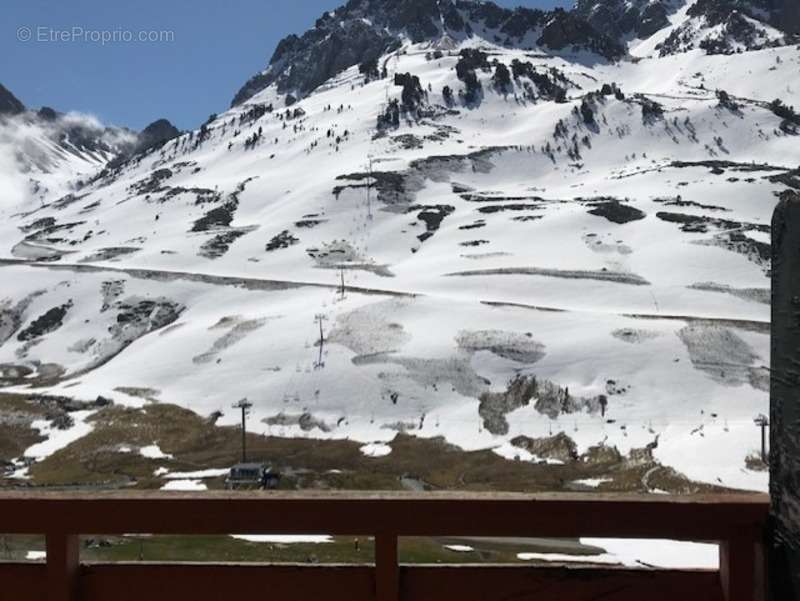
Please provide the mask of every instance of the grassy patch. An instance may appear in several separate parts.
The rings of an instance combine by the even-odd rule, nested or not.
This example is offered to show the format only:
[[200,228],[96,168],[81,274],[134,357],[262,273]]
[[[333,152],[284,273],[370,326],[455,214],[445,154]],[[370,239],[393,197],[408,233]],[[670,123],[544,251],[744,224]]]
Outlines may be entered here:
[[[533,492],[594,489],[574,483],[584,479],[604,479],[597,490],[610,491],[647,492],[652,488],[678,493],[721,491],[719,487],[692,482],[673,470],[658,465],[646,448],[622,457],[613,447],[596,447],[560,465],[507,460],[488,450],[467,452],[438,438],[425,439],[399,434],[391,444],[392,454],[377,458],[368,457],[360,452],[361,443],[345,440],[288,439],[248,434],[249,459],[270,464],[283,474],[280,487],[286,489],[391,490],[452,490]],[[111,406],[100,409],[88,419],[93,428],[90,433],[31,467],[31,484],[43,486],[98,486],[158,489],[166,481],[153,473],[161,467],[173,472],[188,472],[212,468],[227,468],[240,461],[240,430],[235,427],[218,427],[212,421],[180,407],[166,404],[150,404],[142,408]],[[154,459],[141,456],[137,449],[155,444],[172,458]],[[17,440],[9,455],[18,456],[31,440]],[[224,487],[224,477],[204,481],[210,489]],[[23,397],[5,401],[8,406],[29,407]]]
[[0,398],[0,465],[21,456],[27,448],[43,440],[36,429],[32,428],[32,421],[46,417],[46,409],[30,401],[25,396],[2,394]]
[[[148,536],[102,537],[93,536],[81,538],[81,560],[89,562],[134,562],[265,563],[369,564],[374,562],[374,540],[367,536],[333,537],[330,543],[273,543],[251,542],[227,536]],[[399,538],[398,545],[399,558],[402,563],[423,564],[450,563],[518,563],[517,552],[564,552],[566,548],[577,555],[596,553],[596,549],[579,545],[578,541],[542,539],[507,540],[495,539],[444,539],[424,537]],[[44,537],[28,536],[0,536],[0,561],[25,561],[29,551],[45,551]],[[472,547],[472,551],[455,551],[448,549],[447,545],[465,545]]]
[[[159,467],[165,466],[172,470],[194,470],[200,467],[221,467],[193,462],[197,450],[216,445],[219,437],[218,428],[192,412],[175,406],[154,404],[140,409],[113,406],[102,409],[89,418],[92,432],[31,467],[30,473],[35,483],[48,485],[105,484],[114,486],[135,485],[146,488],[158,488],[160,482],[152,474]],[[173,461],[164,459],[149,459],[138,453],[138,448],[158,444],[164,453],[184,458]]]

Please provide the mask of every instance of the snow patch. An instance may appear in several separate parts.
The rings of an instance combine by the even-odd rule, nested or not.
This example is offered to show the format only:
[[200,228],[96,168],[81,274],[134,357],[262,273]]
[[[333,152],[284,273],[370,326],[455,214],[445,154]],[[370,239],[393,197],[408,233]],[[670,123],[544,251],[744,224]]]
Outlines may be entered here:
[[173,459],[172,455],[164,453],[157,444],[146,446],[139,449],[139,454],[146,458],[153,459]]
[[371,443],[360,447],[361,453],[369,457],[375,458],[388,456],[392,452],[392,448],[389,445],[380,443]]
[[474,552],[474,548],[466,545],[446,545],[443,547],[447,550],[459,553],[465,553]]
[[232,538],[249,542],[256,543],[291,544],[318,544],[333,543],[333,538],[328,535],[232,535]]
[[39,431],[40,435],[47,436],[47,439],[30,447],[25,451],[24,456],[38,460],[42,460],[89,434],[93,428],[92,424],[87,422],[87,418],[91,415],[92,411],[78,411],[70,414],[74,422],[73,426],[68,429],[62,430],[53,427],[51,422],[47,420],[35,420],[31,426]]
[[184,480],[171,480],[161,487],[161,490],[168,491],[203,491],[207,490],[207,486],[200,480],[191,480],[188,479]]
[[198,480],[214,478],[230,474],[230,469],[224,468],[222,469],[210,469],[191,472],[184,472],[164,473],[166,479],[175,480]]

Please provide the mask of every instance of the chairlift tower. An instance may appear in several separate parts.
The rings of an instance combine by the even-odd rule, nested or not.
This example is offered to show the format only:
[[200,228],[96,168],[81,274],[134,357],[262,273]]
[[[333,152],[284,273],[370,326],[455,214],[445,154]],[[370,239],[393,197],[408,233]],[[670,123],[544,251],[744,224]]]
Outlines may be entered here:
[[371,192],[373,176],[373,170],[374,156],[370,153],[367,158],[368,158],[368,172],[369,178],[367,184],[367,206],[368,212],[367,217],[370,222],[373,218],[371,207]]
[[321,348],[324,343],[324,337],[323,322],[328,319],[325,315],[320,313],[315,315],[315,320],[319,325],[319,335],[320,337],[319,342]]
[[314,365],[314,369],[322,369],[325,365],[323,361],[324,337],[323,322],[328,318],[323,314],[315,314],[315,321],[317,321],[319,325],[319,352],[318,361]]
[[755,425],[761,428],[761,456],[762,462],[767,463],[768,461],[768,455],[766,445],[766,430],[769,426],[769,420],[766,415],[761,414],[754,419]]
[[247,463],[246,452],[246,418],[253,404],[245,398],[233,405],[233,408],[241,410],[242,414],[242,463]]

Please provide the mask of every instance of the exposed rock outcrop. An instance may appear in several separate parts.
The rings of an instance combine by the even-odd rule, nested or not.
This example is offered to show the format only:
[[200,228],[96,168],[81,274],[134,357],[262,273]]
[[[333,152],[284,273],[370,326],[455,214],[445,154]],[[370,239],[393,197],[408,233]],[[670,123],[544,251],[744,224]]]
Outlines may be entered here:
[[139,152],[144,151],[164,143],[180,135],[180,131],[169,120],[161,118],[155,121],[143,129],[139,134],[135,152]]
[[615,40],[627,35],[633,35],[638,38],[647,38],[669,24],[668,15],[676,8],[676,3],[669,0],[635,0],[631,1],[617,0],[578,0],[576,4],[575,13],[584,19],[598,31]]
[[568,436],[564,432],[560,432],[553,437],[535,439],[524,436],[520,436],[516,437],[510,441],[512,445],[527,451],[538,458],[554,460],[566,463],[577,460],[579,456],[576,443]]
[[20,100],[16,98],[12,92],[11,92],[0,83],[0,115],[15,115],[25,111],[25,106]]
[[[519,8],[513,10],[502,8],[490,2],[478,2],[474,0],[350,0],[346,5],[324,14],[309,31],[300,36],[290,35],[279,43],[267,68],[247,81],[234,97],[232,107],[241,104],[262,90],[275,83],[280,93],[297,97],[304,96],[338,73],[355,65],[375,66],[376,59],[401,45],[407,39],[417,43],[429,40],[444,39],[458,40],[470,37],[477,29],[490,33],[493,42],[510,46],[520,46],[528,34],[538,34],[537,44],[556,50],[586,50],[596,53],[599,59],[617,59],[625,54],[625,49],[619,42],[598,31],[577,12],[560,10],[548,11]],[[377,75],[381,75],[383,66],[378,64]]]

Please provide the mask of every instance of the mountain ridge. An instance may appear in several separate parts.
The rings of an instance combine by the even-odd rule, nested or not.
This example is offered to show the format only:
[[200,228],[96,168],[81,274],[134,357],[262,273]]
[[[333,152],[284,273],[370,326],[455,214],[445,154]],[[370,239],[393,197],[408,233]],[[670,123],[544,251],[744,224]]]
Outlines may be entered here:
[[[676,28],[659,47],[663,56],[700,47],[711,53],[733,52],[741,45],[751,50],[769,45],[790,43],[794,38],[778,39],[755,24],[761,22],[788,34],[796,33],[800,26],[800,10],[792,0],[578,0],[571,11],[558,8],[549,11],[525,8],[506,9],[489,1],[467,0],[351,0],[346,4],[322,15],[311,29],[300,35],[290,34],[278,43],[266,69],[251,77],[235,94],[230,107],[236,107],[274,83],[289,100],[304,96],[338,73],[354,65],[367,63],[400,46],[406,38],[412,43],[431,42],[443,38],[461,40],[476,35],[506,47],[539,48],[546,51],[589,52],[598,60],[617,61],[629,54],[625,44],[631,37],[645,39],[670,26],[670,17],[683,7],[688,7],[689,15],[701,22]],[[701,34],[698,29],[713,29],[723,24],[727,25],[722,33]]]
[[[76,181],[93,176],[97,170],[107,165],[119,164],[178,136],[181,132],[165,119],[158,119],[138,133],[124,127],[104,125],[92,116],[75,113],[63,113],[48,106],[43,106],[37,110],[30,109],[17,99],[12,92],[0,84],[0,149],[5,159],[0,164],[5,172],[0,174],[3,179],[14,180],[30,189],[33,194],[41,199],[55,190],[61,195],[74,186]],[[24,185],[21,180],[28,180]]]
[[0,115],[19,114],[25,110],[24,104],[9,90],[0,83]]
[[621,45],[596,31],[572,11],[557,9],[550,11],[525,8],[507,9],[490,2],[470,0],[350,0],[347,4],[320,17],[314,27],[300,36],[291,34],[279,42],[267,69],[251,78],[235,95],[230,106],[237,106],[274,82],[282,93],[303,96],[346,68],[375,59],[391,49],[398,48],[406,38],[413,43],[429,41],[445,36],[456,39],[464,39],[483,29],[484,36],[489,31],[494,42],[512,46],[533,46],[534,41],[551,49],[579,48],[588,49],[604,59],[620,58],[626,51]]

